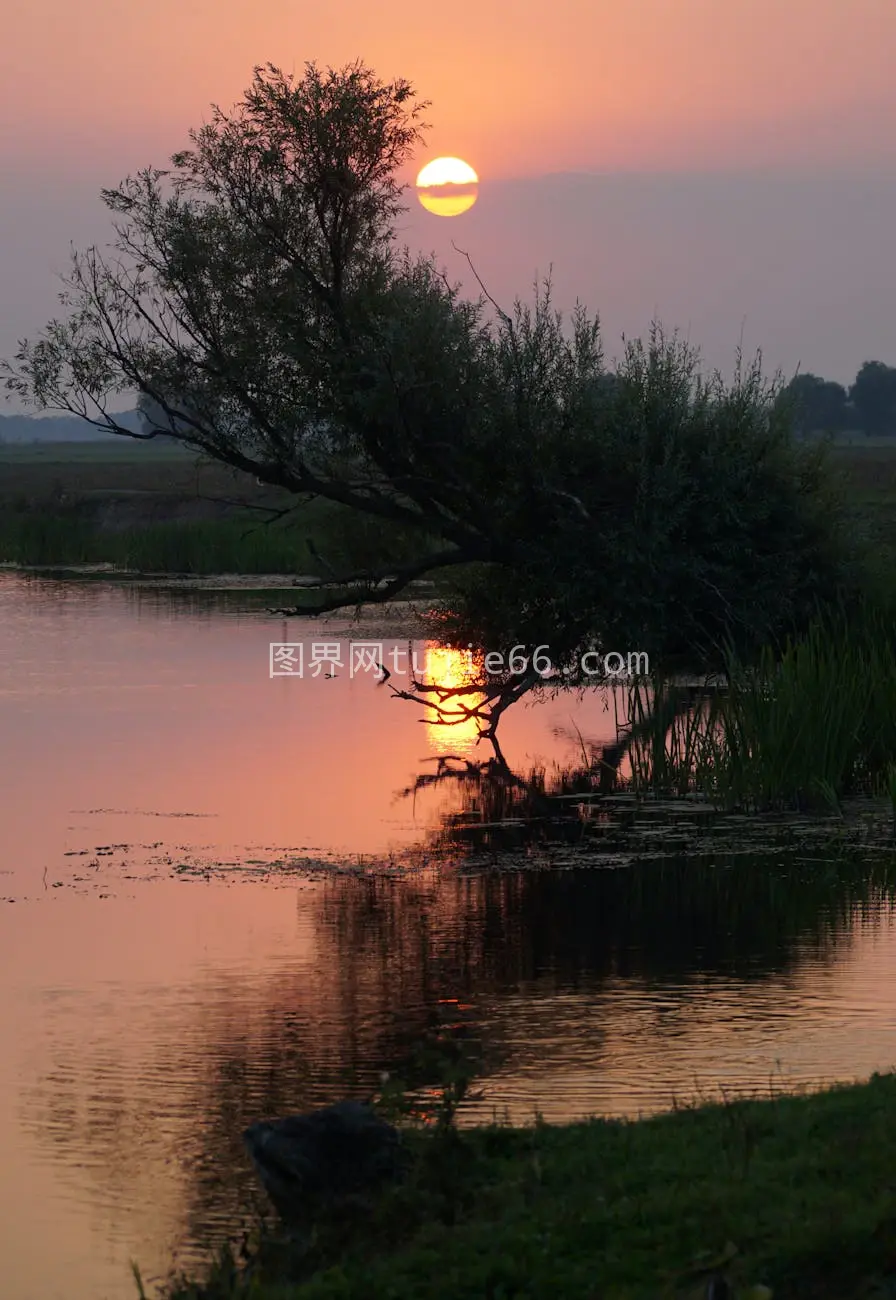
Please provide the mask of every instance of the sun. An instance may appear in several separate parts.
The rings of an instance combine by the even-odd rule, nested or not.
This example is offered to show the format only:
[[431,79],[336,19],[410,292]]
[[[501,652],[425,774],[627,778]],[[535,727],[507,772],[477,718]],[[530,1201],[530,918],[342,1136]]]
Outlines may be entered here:
[[416,184],[419,200],[423,207],[436,215],[447,217],[457,216],[469,210],[477,200],[479,179],[474,169],[467,163],[456,157],[447,156],[435,159],[423,167],[417,177]]

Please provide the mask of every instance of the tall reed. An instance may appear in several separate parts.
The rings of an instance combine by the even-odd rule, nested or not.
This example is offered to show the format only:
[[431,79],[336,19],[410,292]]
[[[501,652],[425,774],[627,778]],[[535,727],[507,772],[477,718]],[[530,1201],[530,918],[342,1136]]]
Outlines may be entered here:
[[818,621],[801,640],[789,642],[779,653],[768,648],[753,665],[729,657],[725,686],[684,706],[681,688],[663,679],[631,687],[628,709],[633,738],[628,751],[629,784],[637,793],[707,795],[725,806],[758,809],[831,807],[856,794],[889,792],[896,759],[896,625],[891,616],[867,607],[851,618],[841,613]]

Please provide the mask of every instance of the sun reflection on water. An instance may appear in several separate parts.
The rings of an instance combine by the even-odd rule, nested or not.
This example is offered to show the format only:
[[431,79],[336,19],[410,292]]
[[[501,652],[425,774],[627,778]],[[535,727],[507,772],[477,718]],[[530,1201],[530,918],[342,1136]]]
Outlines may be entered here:
[[[435,642],[426,642],[423,680],[428,684],[454,689],[476,680],[477,666],[470,652],[444,647]],[[438,754],[468,754],[475,748],[479,737],[479,725],[475,718],[462,717],[456,722],[444,723],[437,720],[435,711],[429,710],[426,719],[426,729],[431,748]],[[479,693],[472,691],[447,700],[442,715],[449,718],[478,703],[482,697]]]

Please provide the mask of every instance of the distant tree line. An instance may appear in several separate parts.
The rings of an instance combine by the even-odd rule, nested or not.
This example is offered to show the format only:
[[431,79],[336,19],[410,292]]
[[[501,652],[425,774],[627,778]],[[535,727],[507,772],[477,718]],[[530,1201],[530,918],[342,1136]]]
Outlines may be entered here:
[[[13,415],[0,415],[0,444],[10,443],[110,441],[114,435],[105,430],[97,429],[74,415],[60,416],[32,416],[17,414]],[[117,417],[122,426],[138,430],[142,427],[140,412],[123,412]]]
[[858,371],[854,382],[849,388],[811,373],[797,374],[783,390],[782,398],[792,404],[795,429],[802,434],[854,431],[871,436],[896,436],[896,368],[874,360],[864,362]]

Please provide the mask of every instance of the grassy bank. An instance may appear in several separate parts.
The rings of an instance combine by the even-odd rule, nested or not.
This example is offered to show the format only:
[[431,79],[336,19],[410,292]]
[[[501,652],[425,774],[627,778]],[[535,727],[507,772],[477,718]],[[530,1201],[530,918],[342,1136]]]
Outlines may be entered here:
[[[237,515],[232,518],[136,523],[111,531],[98,527],[90,517],[75,512],[13,515],[0,519],[0,560],[25,566],[75,566],[85,564],[111,564],[118,568],[149,573],[207,575],[224,573],[245,574],[319,574],[320,566],[309,548],[305,529],[274,524],[268,527],[252,516]],[[326,551],[328,529],[315,519],[312,529]],[[345,546],[329,547],[338,564]]]
[[226,1276],[226,1267],[208,1287],[179,1286],[176,1298],[253,1296],[255,1300],[562,1300],[648,1300],[704,1296],[711,1275],[724,1275],[736,1300],[772,1294],[775,1300],[855,1300],[896,1295],[896,1078],[888,1076],[821,1094],[706,1106],[633,1123],[601,1122],[516,1130],[496,1128],[421,1139],[416,1146],[416,1165],[407,1186],[387,1194],[365,1222],[347,1228],[323,1222],[305,1256],[270,1243],[262,1252],[249,1288]]
[[328,577],[330,573],[399,563],[410,553],[412,544],[397,533],[322,503],[314,503],[289,520],[270,522],[241,510],[227,517],[134,522],[110,530],[80,508],[65,512],[12,512],[0,516],[0,562],[29,566],[63,567],[87,564],[111,564],[117,568],[146,573],[203,575],[226,574],[286,574]]
[[279,573],[328,577],[331,570],[397,564],[412,551],[413,542],[399,531],[320,499],[301,502],[218,465],[200,462],[176,448],[154,448],[124,443],[116,445],[0,447],[0,562],[48,568],[100,563],[142,572],[205,575],[228,573],[248,575]]
[[302,502],[219,465],[200,462],[176,448],[123,443],[119,445],[89,444],[68,446],[0,447],[0,562],[32,566],[103,564],[144,572],[201,575],[228,573],[251,575],[279,573],[328,576],[331,570],[397,564],[411,552],[413,543],[399,531],[320,499]]
[[116,567],[144,572],[206,575],[218,573],[267,574],[284,573],[305,574],[316,571],[305,539],[293,529],[260,527],[257,519],[241,518],[135,524],[112,532],[102,530],[88,517],[75,513],[47,513],[39,515],[22,513],[0,519],[0,560],[26,566],[74,566],[84,564],[111,564]]

